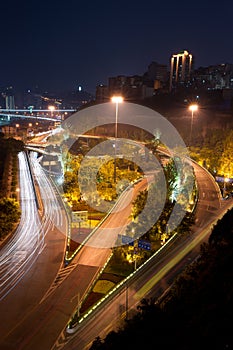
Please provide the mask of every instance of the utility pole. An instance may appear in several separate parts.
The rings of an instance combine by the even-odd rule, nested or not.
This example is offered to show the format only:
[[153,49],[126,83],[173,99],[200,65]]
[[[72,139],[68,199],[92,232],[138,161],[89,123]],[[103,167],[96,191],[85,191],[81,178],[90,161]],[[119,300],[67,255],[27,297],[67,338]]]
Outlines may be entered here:
[[125,319],[127,322],[128,318],[128,286],[126,283],[126,295],[125,306],[126,314]]

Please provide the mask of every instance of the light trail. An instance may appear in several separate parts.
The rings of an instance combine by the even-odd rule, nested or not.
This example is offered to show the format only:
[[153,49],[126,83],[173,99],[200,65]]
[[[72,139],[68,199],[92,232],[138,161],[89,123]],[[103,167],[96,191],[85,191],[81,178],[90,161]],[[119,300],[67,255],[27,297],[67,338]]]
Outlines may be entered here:
[[35,260],[45,247],[45,237],[49,230],[55,226],[62,232],[66,232],[66,222],[64,222],[61,207],[55,193],[52,185],[39,163],[35,153],[32,152],[30,159],[34,176],[40,188],[40,195],[44,214],[41,222],[36,203],[34,190],[31,180],[29,168],[25,153],[21,152],[18,157],[19,161],[20,192],[21,216],[20,222],[11,240],[1,249],[0,264],[0,301],[18,284],[25,274],[30,268]]
[[212,228],[212,223],[208,225],[208,226],[205,230],[201,230],[202,234],[194,238],[190,244],[183,249],[175,256],[164,266],[154,275],[150,278],[150,280],[146,282],[140,290],[138,290],[134,297],[136,300],[140,301],[162,278],[164,278],[167,273],[175,266],[190,252],[206,237],[210,234],[211,226]]
[[0,300],[2,300],[17,284],[22,278],[27,271],[28,271],[35,260],[39,251],[44,243],[44,231],[40,221],[39,215],[37,209],[34,192],[31,180],[30,173],[25,153],[20,152],[18,156],[19,162],[20,197],[21,209],[21,217],[20,222],[14,234],[7,244],[1,249],[0,264]]
[[[74,109],[54,109],[54,112],[49,109],[32,109],[32,111],[24,109],[0,109],[0,116],[6,117],[9,118],[20,118],[25,119],[23,118],[38,119],[52,121],[61,121],[62,119],[61,115],[57,115],[57,113],[74,113],[78,111]],[[32,115],[33,113],[37,113],[36,115]],[[25,113],[30,113],[29,115],[25,114]],[[42,113],[46,113],[42,115],[39,114]],[[20,113],[24,113],[24,114],[18,114]]]
[[[37,112],[46,112],[50,114],[52,113],[59,112],[76,112],[76,109],[54,109],[51,113],[51,110],[49,109],[32,109],[32,113]],[[11,112],[9,113],[13,112],[17,113],[18,112],[22,112],[26,113],[30,112],[29,108],[28,110],[24,109],[0,109],[0,113],[3,112]]]
[[56,195],[56,191],[50,180],[48,178],[44,170],[40,164],[37,157],[37,152],[31,152],[30,155],[31,162],[35,179],[40,189],[40,195],[43,205],[43,213],[44,211],[43,219],[43,223],[46,230],[46,234],[54,225],[62,232],[66,235],[66,221],[64,221],[63,216],[62,209],[64,209],[61,203],[58,199]]
[[59,116],[59,118],[54,117],[54,118],[43,116],[34,116],[28,115],[12,114],[0,113],[0,116],[10,117],[19,118],[25,119],[23,118],[38,119],[52,121],[59,121],[61,120],[61,116]]

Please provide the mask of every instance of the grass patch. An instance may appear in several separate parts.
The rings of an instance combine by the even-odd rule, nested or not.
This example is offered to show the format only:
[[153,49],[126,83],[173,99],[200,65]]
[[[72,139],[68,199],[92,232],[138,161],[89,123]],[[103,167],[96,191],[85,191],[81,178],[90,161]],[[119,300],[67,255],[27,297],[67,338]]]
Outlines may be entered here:
[[117,284],[125,277],[123,277],[115,274],[109,273],[104,272],[101,276],[101,278],[97,280],[97,281],[91,292],[89,294],[83,303],[80,309],[80,313],[84,313],[103,297],[106,294]]
[[107,294],[109,290],[111,290],[115,285],[115,283],[111,281],[100,279],[102,280],[98,280],[95,285],[93,289],[93,292],[95,292],[103,294]]

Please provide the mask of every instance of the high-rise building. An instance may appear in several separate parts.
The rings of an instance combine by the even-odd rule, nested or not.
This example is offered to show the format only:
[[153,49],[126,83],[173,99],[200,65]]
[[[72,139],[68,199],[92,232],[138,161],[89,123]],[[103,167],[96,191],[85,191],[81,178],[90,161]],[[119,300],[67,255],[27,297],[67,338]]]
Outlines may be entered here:
[[167,65],[161,64],[154,61],[152,62],[151,62],[143,76],[143,84],[147,86],[148,87],[153,87],[154,90],[163,89],[166,87],[169,79],[168,69]]
[[118,94],[123,95],[124,99],[131,100],[137,100],[142,98],[142,92],[143,80],[142,76],[137,75],[131,76],[120,75],[116,77],[111,77],[108,79],[109,85],[108,83],[109,91],[109,96],[113,96],[114,94]]
[[149,79],[155,81],[159,81],[163,83],[166,83],[168,79],[168,70],[167,65],[156,63],[158,62],[152,61],[149,66],[146,74],[148,78]]
[[8,95],[5,97],[6,104],[5,108],[6,106],[6,109],[12,110],[10,109],[15,109],[15,107],[14,96]]
[[109,101],[110,97],[109,96],[109,90],[108,86],[101,84],[99,84],[96,88],[96,98],[95,98],[98,103],[101,103]]
[[190,75],[192,70],[193,62],[193,56],[188,51],[184,50],[185,51],[182,51],[177,54],[173,54],[170,61],[170,86],[169,84],[170,91],[176,86],[183,84],[189,81],[190,79]]
[[12,86],[7,86],[9,87],[4,87],[2,91],[1,90],[1,95],[5,100],[5,108],[8,109],[15,109],[15,107],[14,90]]

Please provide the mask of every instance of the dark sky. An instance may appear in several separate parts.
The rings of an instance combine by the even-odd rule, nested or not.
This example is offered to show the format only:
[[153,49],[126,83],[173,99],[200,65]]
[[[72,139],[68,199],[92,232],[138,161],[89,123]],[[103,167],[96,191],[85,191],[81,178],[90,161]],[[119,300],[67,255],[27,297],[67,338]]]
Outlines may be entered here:
[[143,74],[152,60],[164,64],[169,64],[170,55],[185,49],[195,56],[195,67],[224,63],[233,63],[233,2],[229,0],[224,0],[217,2],[206,0],[187,1],[127,0],[108,1],[104,0],[71,0],[9,1],[3,0],[0,5],[1,13],[0,19],[1,41],[1,48],[0,59],[1,65],[0,86],[10,85],[22,89],[31,88],[37,85],[43,89],[57,91],[73,89],[80,85],[88,92],[94,93],[97,84],[108,84],[108,77],[115,76],[120,74],[125,75]]

